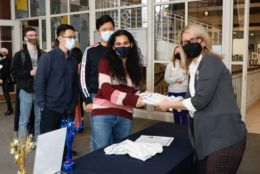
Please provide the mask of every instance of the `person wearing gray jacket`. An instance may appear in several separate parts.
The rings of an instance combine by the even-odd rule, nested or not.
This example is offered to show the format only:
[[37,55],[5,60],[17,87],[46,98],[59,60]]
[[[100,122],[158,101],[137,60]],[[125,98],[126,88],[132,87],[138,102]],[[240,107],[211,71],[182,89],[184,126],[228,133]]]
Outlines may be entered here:
[[[168,96],[172,96],[176,97],[180,96],[184,98],[186,94],[188,86],[188,77],[186,72],[185,69],[182,68],[180,64],[181,64],[180,48],[178,45],[174,50],[173,57],[171,62],[167,64],[164,77],[164,80],[169,84],[168,89]],[[188,123],[188,121],[187,112],[185,111],[173,109],[173,115],[174,123],[176,124],[180,124],[187,125]]]
[[164,101],[157,106],[164,110],[170,108],[181,109],[185,109],[189,111],[189,132],[191,143],[195,150],[198,161],[198,173],[215,174],[235,174],[241,162],[245,150],[246,142],[246,136],[247,132],[245,124],[241,119],[241,114],[237,104],[232,85],[232,79],[230,73],[219,56],[212,52],[210,39],[203,27],[197,24],[190,24],[183,29],[181,33],[181,46],[185,56],[186,66],[189,70],[190,79],[189,82],[189,87],[186,98],[182,101],[174,102]]

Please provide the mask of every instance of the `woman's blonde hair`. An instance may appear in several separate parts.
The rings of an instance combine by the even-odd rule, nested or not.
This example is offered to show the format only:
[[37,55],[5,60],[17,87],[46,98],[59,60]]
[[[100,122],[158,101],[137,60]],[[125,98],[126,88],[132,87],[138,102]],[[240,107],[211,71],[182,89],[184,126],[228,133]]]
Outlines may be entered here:
[[211,40],[208,34],[204,28],[204,27],[198,24],[190,24],[186,26],[181,31],[179,36],[180,38],[180,45],[181,45],[180,49],[180,53],[183,58],[182,62],[181,63],[184,68],[185,66],[185,68],[188,73],[188,68],[192,60],[187,58],[187,57],[183,50],[182,40],[182,36],[184,33],[188,33],[202,39],[203,42],[204,40],[205,45],[202,50],[202,55],[209,54],[213,54],[221,58],[221,56],[216,53],[213,52],[211,48],[212,48],[212,45]]

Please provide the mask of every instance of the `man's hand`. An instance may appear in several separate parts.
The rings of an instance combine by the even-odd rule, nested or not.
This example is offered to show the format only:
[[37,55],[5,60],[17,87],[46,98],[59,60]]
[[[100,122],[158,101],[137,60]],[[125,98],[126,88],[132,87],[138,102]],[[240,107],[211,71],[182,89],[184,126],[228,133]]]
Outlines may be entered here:
[[30,75],[33,76],[37,75],[36,74],[36,70],[34,69],[30,71]]
[[93,103],[90,103],[85,106],[86,108],[87,113],[88,112],[92,112],[92,107]]
[[4,80],[0,79],[0,84],[3,84],[3,81]]

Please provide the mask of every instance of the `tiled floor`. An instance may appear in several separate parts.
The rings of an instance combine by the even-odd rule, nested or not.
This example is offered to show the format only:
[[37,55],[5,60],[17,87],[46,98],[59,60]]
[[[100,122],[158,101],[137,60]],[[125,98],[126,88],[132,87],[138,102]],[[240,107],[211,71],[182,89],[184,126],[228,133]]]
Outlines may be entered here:
[[[249,133],[247,137],[247,145],[243,160],[237,173],[238,174],[260,174],[260,167],[259,163],[260,159],[260,102],[253,106],[247,113],[246,120],[247,127]],[[0,174],[15,174],[18,169],[17,165],[13,162],[13,156],[9,152],[9,145],[12,139],[13,135],[13,123],[14,115],[10,116],[4,116],[5,108],[5,103],[1,103],[0,106],[0,158],[1,156],[0,165]],[[87,121],[87,127],[83,132],[76,135],[74,144],[73,145],[73,149],[77,151],[78,155],[74,157],[77,158],[89,152],[89,146],[90,132],[88,118]],[[150,126],[156,123],[158,121],[143,119],[135,119],[134,122],[132,132],[133,133]],[[34,161],[35,151],[33,151],[28,157],[26,166],[28,174],[32,174]]]

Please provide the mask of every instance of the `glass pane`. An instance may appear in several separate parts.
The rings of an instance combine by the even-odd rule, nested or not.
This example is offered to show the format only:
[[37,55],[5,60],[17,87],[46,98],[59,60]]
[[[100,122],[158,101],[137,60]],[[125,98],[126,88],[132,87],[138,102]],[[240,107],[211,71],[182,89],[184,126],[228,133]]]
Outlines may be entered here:
[[42,20],[42,49],[43,49],[47,50],[47,46],[46,31],[46,20]]
[[147,0],[120,0],[120,6],[129,6],[133,5],[146,4],[147,2]]
[[163,5],[155,6],[155,47],[156,51],[155,58],[157,60],[170,60],[172,57],[173,52],[174,48],[178,45],[179,42],[178,35],[181,29],[184,27],[185,23],[185,7],[184,3],[178,3],[180,4],[175,4]]
[[67,1],[69,0],[50,0],[51,8],[51,14],[57,14],[66,13],[67,11]]
[[28,4],[27,0],[15,0],[15,15],[16,19],[27,18],[29,16],[28,13],[28,6],[27,2]]
[[241,102],[242,86],[242,66],[238,65],[232,65],[231,69],[232,75],[232,83],[235,95],[237,102],[237,103],[240,109]]
[[40,16],[44,16],[45,14],[45,0],[30,0],[30,1],[31,17]]
[[89,35],[89,14],[81,14],[77,15],[72,15],[70,19],[71,20],[71,24],[75,29],[77,31],[75,31],[77,39],[77,42],[76,47],[80,48],[83,52],[84,51],[86,47],[90,44]]
[[96,0],[95,4],[96,2],[96,9],[104,8],[108,8],[117,7],[118,5],[118,0]]
[[147,8],[145,7],[137,7],[139,8],[135,8],[123,9],[121,11],[121,28],[146,28],[147,26]]
[[155,3],[164,2],[174,1],[176,0],[154,0]]
[[70,0],[70,11],[73,12],[87,10],[89,10],[89,0]]
[[[168,95],[168,85],[164,80],[164,75],[166,67],[167,64],[155,63],[154,72],[154,92],[159,93],[164,95]],[[159,108],[155,107],[155,110],[160,111],[162,111]]]
[[234,9],[233,14],[234,12],[233,19],[233,48],[232,61],[243,61],[244,42],[244,4],[245,3],[244,0],[237,0],[235,1],[234,2]]
[[115,23],[115,27],[118,28],[119,21],[118,20],[118,11],[116,10],[111,10],[113,11],[108,11],[96,12],[96,19],[97,19],[103,15],[110,15],[113,19]]
[[196,23],[202,25],[208,32],[212,42],[212,49],[219,54],[221,54],[222,34],[222,11],[223,7],[222,2],[224,0],[217,0],[219,1],[213,0],[206,0],[208,1],[204,1],[190,2],[188,5],[188,9],[189,9],[188,13],[189,19],[188,23]]
[[56,35],[56,31],[59,25],[64,24],[68,24],[68,16],[61,16],[57,17],[52,17],[51,20],[51,37],[52,47],[55,47],[56,46],[56,42],[55,41],[57,37]]
[[256,4],[258,3],[255,1],[253,1],[251,0],[250,4],[250,8],[249,29],[249,65],[252,66],[259,65],[260,63],[260,6]]

